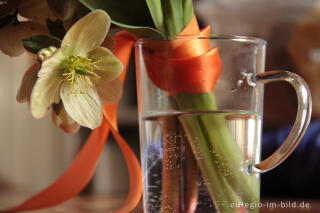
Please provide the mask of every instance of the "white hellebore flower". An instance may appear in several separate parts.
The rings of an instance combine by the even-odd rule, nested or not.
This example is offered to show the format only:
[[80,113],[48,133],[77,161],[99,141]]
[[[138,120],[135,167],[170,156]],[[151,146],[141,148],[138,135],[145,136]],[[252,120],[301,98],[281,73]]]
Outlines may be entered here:
[[[122,92],[122,86],[121,81],[117,78],[123,70],[123,66],[119,59],[114,56],[110,50],[100,46],[104,40],[110,27],[110,18],[107,13],[101,10],[95,10],[84,17],[74,24],[66,34],[61,44],[60,48],[42,62],[41,68],[38,73],[38,77],[33,87],[30,99],[31,114],[36,118],[42,118],[47,112],[53,104],[59,104],[59,110],[53,110],[53,121],[64,130],[63,126],[71,126],[75,123],[93,129],[97,128],[103,120],[102,105],[115,102],[120,99]],[[78,130],[75,126],[73,130]]]

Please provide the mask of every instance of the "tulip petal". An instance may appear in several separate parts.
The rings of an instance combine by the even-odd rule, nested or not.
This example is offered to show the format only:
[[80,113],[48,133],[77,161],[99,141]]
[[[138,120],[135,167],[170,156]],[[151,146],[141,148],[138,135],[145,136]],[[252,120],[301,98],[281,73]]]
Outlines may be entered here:
[[55,17],[48,5],[46,0],[25,0],[21,1],[21,0],[19,2],[18,8],[19,14],[20,15],[26,18],[37,20],[42,21],[40,20],[51,19],[55,19]]
[[12,25],[8,25],[2,28],[0,28],[0,50],[4,53],[10,56],[18,56],[22,54],[25,50],[23,46],[23,44],[21,40],[34,35],[39,34],[44,34],[48,33],[46,27],[40,24],[33,22],[27,21],[23,21],[25,22],[20,22],[17,24]]
[[77,77],[74,85],[72,85],[66,81],[62,84],[60,95],[62,99],[65,109],[71,118],[81,125],[93,129],[99,127],[101,123],[103,118],[102,113],[102,107],[100,99],[98,93],[94,87],[89,87],[86,81]]
[[110,104],[119,101],[122,95],[123,87],[122,83],[120,79],[117,78],[111,81],[107,81],[107,82],[102,80],[100,81],[95,85],[99,94],[101,100],[103,104]]
[[52,63],[43,63],[41,68],[38,74],[38,78],[36,82],[32,91],[31,98],[31,111],[32,115],[36,118],[42,118],[46,114],[48,109],[50,108],[53,103],[59,103],[60,99],[60,95],[59,93],[61,85],[61,79],[57,65]]
[[80,128],[80,125],[73,120],[67,113],[62,103],[61,105],[61,107],[59,103],[60,108],[59,106],[59,112],[57,112],[54,110],[52,110],[52,119],[55,125],[59,127],[61,129],[66,133],[69,134],[73,134],[77,133]]
[[110,81],[118,77],[121,73],[123,69],[123,66],[121,62],[118,58],[114,56],[112,52],[106,48],[102,47],[99,47],[94,50],[88,53],[88,56],[97,67],[95,71],[101,78],[105,81],[105,80]]
[[24,75],[18,91],[16,96],[16,100],[20,103],[27,102],[25,101],[30,101],[31,94],[36,81],[38,77],[37,76],[37,72],[40,68],[40,65],[37,61],[37,63],[33,64],[26,72]]
[[101,46],[106,48],[112,51],[115,49],[116,42],[115,41],[115,35],[121,31],[121,29],[116,28],[118,29],[113,28],[113,29],[111,28],[108,32],[108,33],[103,42],[101,45]]
[[67,49],[67,54],[73,55],[72,54],[81,56],[86,57],[87,53],[95,49],[101,45],[105,38],[109,29],[111,22],[110,18],[108,14],[102,10],[95,10],[79,20],[72,26],[66,34],[63,40],[61,45],[62,49]]
[[109,32],[108,34],[101,45],[101,46],[106,48],[112,51],[115,49],[115,40],[114,36],[111,36]]

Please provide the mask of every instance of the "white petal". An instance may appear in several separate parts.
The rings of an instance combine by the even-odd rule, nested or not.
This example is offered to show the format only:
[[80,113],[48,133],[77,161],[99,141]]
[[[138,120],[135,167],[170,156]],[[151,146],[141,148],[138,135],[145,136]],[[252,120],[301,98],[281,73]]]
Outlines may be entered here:
[[100,81],[95,85],[99,94],[101,100],[103,104],[110,104],[119,101],[122,95],[123,87],[122,83],[120,79],[117,78],[111,81]]
[[38,73],[38,78],[36,82],[32,91],[31,98],[31,111],[32,115],[36,118],[40,118],[44,116],[53,103],[58,103],[60,100],[60,94],[59,94],[61,83],[61,78],[59,75],[59,70],[55,70],[53,65],[52,67],[44,67],[38,72],[40,73],[44,68],[45,70],[45,74],[39,75]]
[[123,70],[123,66],[121,62],[118,58],[114,56],[112,52],[106,48],[102,47],[99,47],[94,50],[90,52],[89,51],[88,58],[90,58],[97,66],[97,67],[95,71],[104,81],[106,80],[110,81],[116,78],[120,75]]
[[65,109],[61,103],[62,106],[60,107],[59,108],[58,114],[56,114],[55,110],[52,110],[52,119],[55,125],[59,127],[61,129],[66,133],[69,134],[73,134],[77,133],[80,128],[80,125],[73,120],[67,113],[65,110]]
[[88,87],[87,82],[84,80],[76,78],[76,83],[79,88],[74,88],[77,86],[69,84],[69,82],[65,81],[62,86],[60,94],[65,108],[70,117],[78,123],[83,126],[93,129],[99,127],[101,123],[103,118],[102,113],[102,107],[100,99],[98,93],[94,87]]
[[36,81],[38,77],[37,76],[37,72],[40,68],[40,64],[39,63],[35,63],[28,69],[24,75],[20,86],[16,96],[16,100],[21,103],[26,101],[30,101],[31,94]]
[[45,75],[52,74],[54,69],[55,70],[57,71],[55,73],[57,76],[62,73],[57,72],[61,69],[61,63],[66,57],[62,51],[63,50],[59,49],[55,52],[48,58],[44,61],[42,63],[41,68],[38,73],[38,77],[47,76]]
[[67,49],[68,54],[73,54],[81,56],[86,56],[86,53],[100,46],[104,40],[106,36],[110,26],[111,22],[110,18],[108,14],[102,10],[95,10],[79,20],[72,26],[66,34],[62,42],[62,47]]

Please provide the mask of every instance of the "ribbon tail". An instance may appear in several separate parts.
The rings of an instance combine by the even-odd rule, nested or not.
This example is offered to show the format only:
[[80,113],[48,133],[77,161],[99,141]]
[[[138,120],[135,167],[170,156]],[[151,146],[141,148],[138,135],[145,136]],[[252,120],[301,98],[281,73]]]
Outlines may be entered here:
[[129,181],[130,186],[128,195],[127,196],[126,200],[122,206],[117,210],[114,212],[119,213],[126,213],[130,212],[136,207],[140,200],[142,195],[142,175],[140,165],[135,155],[129,146],[116,129],[110,124],[110,129],[122,152],[126,162],[128,170],[129,176]]
[[[128,167],[130,178],[130,187],[127,199],[122,207],[117,212],[121,212],[125,213],[129,212],[135,208],[141,197],[142,193],[141,170],[137,159],[131,149],[123,139],[118,132],[117,121],[116,122],[117,103],[103,106],[105,117],[100,127],[92,131],[85,144],[74,160],[71,165],[55,182],[45,189],[18,205],[9,209],[0,211],[0,213],[5,213],[35,210],[47,208],[60,204],[79,194],[92,178],[96,169],[97,164],[103,150],[110,128],[112,132],[118,143],[124,155]],[[122,62],[124,65],[124,70],[120,77],[123,83],[129,60],[132,47],[136,39],[134,36],[126,32],[121,32],[116,35],[116,46],[114,53]]]
[[97,165],[100,156],[103,150],[104,145],[109,132],[109,128],[107,122],[104,120],[101,126],[92,132],[84,146],[79,153],[69,168],[51,185],[47,188],[15,207],[0,212],[5,213],[21,211],[25,211],[42,209],[51,207],[61,203],[71,198],[80,193],[82,189],[86,186],[91,179],[93,175]]
[[[141,198],[142,194],[142,175],[140,166],[138,161],[135,155],[129,146],[126,142],[121,136],[118,131],[117,118],[116,119],[117,103],[116,104],[103,105],[104,110],[103,111],[108,124],[110,129],[122,152],[126,162],[128,170],[129,176],[129,192],[126,199],[124,203],[119,209],[114,212],[119,213],[127,213],[132,211],[137,205]],[[114,52],[115,56],[119,58],[124,65],[124,70],[120,77],[123,84],[129,60],[131,53],[132,47],[136,39],[133,35],[127,32],[123,31],[115,35],[116,41],[116,46]]]

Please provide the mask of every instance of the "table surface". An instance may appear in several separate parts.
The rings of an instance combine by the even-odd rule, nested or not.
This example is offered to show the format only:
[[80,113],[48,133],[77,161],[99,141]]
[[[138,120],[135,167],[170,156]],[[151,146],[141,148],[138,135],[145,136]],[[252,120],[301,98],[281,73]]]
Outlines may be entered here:
[[[72,199],[59,206],[45,210],[35,211],[31,212],[38,213],[105,213],[112,212],[118,208],[124,202],[125,198],[124,196],[80,196]],[[272,198],[267,199],[263,199],[261,203],[260,213],[320,213],[320,200],[300,199],[288,199]],[[142,206],[141,201],[136,209],[131,212],[136,213],[142,213]]]

